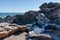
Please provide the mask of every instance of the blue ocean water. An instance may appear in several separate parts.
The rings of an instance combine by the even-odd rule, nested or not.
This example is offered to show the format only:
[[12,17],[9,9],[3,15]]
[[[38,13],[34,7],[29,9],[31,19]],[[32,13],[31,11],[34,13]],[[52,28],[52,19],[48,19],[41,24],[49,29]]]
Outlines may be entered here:
[[12,16],[17,14],[22,15],[24,15],[24,13],[0,13],[0,17],[3,18],[7,16],[7,15]]

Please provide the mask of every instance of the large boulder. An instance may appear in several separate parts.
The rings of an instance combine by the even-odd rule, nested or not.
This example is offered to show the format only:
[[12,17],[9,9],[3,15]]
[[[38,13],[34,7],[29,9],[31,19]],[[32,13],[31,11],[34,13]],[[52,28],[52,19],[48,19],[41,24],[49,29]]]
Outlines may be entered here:
[[2,39],[3,37],[3,39],[9,36],[10,35],[11,35],[16,31],[8,28],[2,28],[4,29],[0,28],[1,29],[3,30],[0,30],[0,38]]
[[37,34],[33,31],[32,31],[30,32],[29,33],[30,38],[29,36],[29,38],[33,40],[53,40],[50,35],[46,34]]
[[16,27],[10,26],[12,25],[14,25],[9,23],[3,22],[5,23],[0,23],[0,38],[4,38],[12,34],[16,31],[17,31],[18,28]]
[[13,21],[15,22],[12,22],[18,24],[23,25],[32,23],[36,20],[34,18],[37,14],[37,12],[35,11],[31,11],[33,10],[27,12],[26,11],[24,15],[17,15],[13,16],[14,20]]
[[14,18],[14,22],[13,23],[19,24],[21,18],[20,15],[15,15]]
[[20,25],[26,24],[26,21],[27,19],[25,15],[17,15],[13,16],[14,18],[14,22],[12,22]]
[[44,13],[46,17],[50,19],[50,22],[58,24],[60,24],[60,3],[56,3],[50,2],[51,3],[46,3],[42,4],[39,8],[41,9],[42,13]]
[[35,20],[35,16],[38,14],[37,11],[33,11],[31,10],[25,13],[27,23],[33,23]]
[[0,33],[0,38],[4,38],[8,36],[8,32],[7,31],[3,31],[1,32]]
[[40,40],[54,40],[48,35],[42,34],[44,35],[36,36],[32,36],[31,39]]
[[[60,4],[58,3],[48,2],[50,3],[43,3],[39,8],[43,10],[44,8],[45,10],[44,11],[48,12],[55,9],[56,8],[59,6],[60,6]],[[49,11],[48,11],[48,10],[49,10]]]
[[17,14],[13,16],[9,16],[8,14],[5,18],[2,19],[1,17],[0,20],[1,22],[14,23],[21,25],[29,24],[35,21],[35,19],[34,18],[37,13],[37,11],[28,11],[27,13],[26,11],[24,15]]

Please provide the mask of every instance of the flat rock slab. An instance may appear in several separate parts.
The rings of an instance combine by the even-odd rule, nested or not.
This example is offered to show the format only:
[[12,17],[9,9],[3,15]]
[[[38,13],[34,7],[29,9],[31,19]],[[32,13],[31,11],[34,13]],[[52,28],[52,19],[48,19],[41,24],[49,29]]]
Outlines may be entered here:
[[26,33],[24,31],[24,33],[17,35],[12,35],[2,40],[25,40],[25,37]]
[[54,40],[60,40],[60,39],[57,35],[53,33],[50,33],[46,32],[48,33],[44,33],[42,34],[47,34],[51,36]]

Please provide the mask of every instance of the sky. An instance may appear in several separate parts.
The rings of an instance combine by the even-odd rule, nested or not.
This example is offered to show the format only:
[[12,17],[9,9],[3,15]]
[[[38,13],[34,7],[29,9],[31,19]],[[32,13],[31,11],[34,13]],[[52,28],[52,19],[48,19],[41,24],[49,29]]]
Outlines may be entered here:
[[39,6],[46,2],[59,2],[60,4],[60,0],[0,0],[0,14],[2,12],[3,13],[10,12],[8,13],[13,12],[18,12],[18,13],[22,12],[26,12],[30,10],[38,11],[39,10]]

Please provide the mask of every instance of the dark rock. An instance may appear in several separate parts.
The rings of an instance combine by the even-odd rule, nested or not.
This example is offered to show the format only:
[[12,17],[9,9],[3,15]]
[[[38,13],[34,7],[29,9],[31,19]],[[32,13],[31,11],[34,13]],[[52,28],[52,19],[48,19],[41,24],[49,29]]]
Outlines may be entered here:
[[47,8],[47,3],[43,3],[39,8],[41,9],[46,8]]
[[49,22],[49,19],[42,13],[38,13],[38,14],[35,18],[37,19],[36,23],[41,26],[42,26]]
[[13,23],[19,24],[22,25],[29,24],[35,21],[35,19],[34,18],[37,12],[35,11],[29,11],[24,14],[26,15],[17,15],[13,16],[14,20],[13,18]]
[[8,15],[8,17],[7,15],[4,19],[4,22],[12,23],[13,21],[13,17]]
[[25,16],[23,15],[15,15],[14,18],[14,22],[13,23],[19,24],[23,24],[25,19]]
[[39,40],[53,40],[53,37],[52,39],[50,35],[43,34],[39,34],[41,35],[35,36],[30,37],[30,39]]
[[0,22],[4,22],[3,18],[0,18]]
[[58,28],[56,24],[48,24],[48,26],[44,28],[47,29],[58,30]]
[[27,19],[27,22],[30,23],[34,22],[35,21],[35,17],[37,14],[37,12],[35,11],[31,11],[33,10],[26,12],[25,15]]
[[41,8],[42,13],[44,13],[47,18],[50,19],[51,23],[53,23],[60,24],[60,20],[59,22],[60,18],[60,3],[56,3],[50,2],[51,3],[46,3],[42,4],[39,8]]

